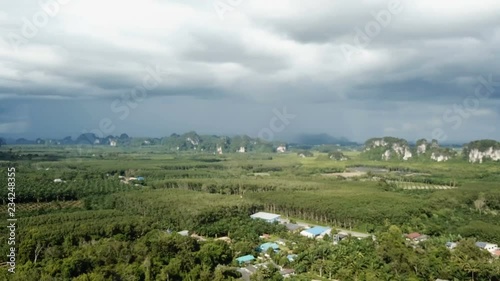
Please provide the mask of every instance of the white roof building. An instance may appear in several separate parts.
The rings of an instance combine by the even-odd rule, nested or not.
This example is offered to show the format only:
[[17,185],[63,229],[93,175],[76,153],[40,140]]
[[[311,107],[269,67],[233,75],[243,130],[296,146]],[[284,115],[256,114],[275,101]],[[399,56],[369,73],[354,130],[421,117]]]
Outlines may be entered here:
[[260,219],[270,222],[278,221],[278,219],[282,216],[278,214],[269,213],[265,212],[259,212],[250,216],[251,218],[256,219]]
[[278,146],[276,150],[278,153],[282,153],[286,152],[286,146],[280,145],[282,146]]
[[496,244],[484,242],[476,242],[476,246],[482,249],[489,251],[491,253],[493,253],[498,247],[498,245]]

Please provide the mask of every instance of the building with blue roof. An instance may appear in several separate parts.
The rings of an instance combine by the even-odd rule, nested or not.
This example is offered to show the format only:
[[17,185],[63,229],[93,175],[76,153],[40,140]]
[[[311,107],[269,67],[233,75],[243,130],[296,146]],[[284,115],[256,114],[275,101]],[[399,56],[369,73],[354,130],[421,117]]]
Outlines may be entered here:
[[267,242],[269,243],[265,243],[259,246],[258,250],[260,251],[258,252],[267,252],[268,250],[268,249],[272,248],[275,252],[279,250],[279,245],[277,243]]
[[244,263],[248,263],[256,259],[255,258],[253,255],[245,255],[247,256],[243,256],[236,259],[236,260],[240,265]]
[[315,226],[315,227],[304,230],[301,232],[300,233],[300,234],[309,238],[315,238],[315,237],[331,233],[331,228],[323,227],[319,226]]
[[295,254],[290,254],[292,255],[288,255],[287,258],[290,262],[296,261],[294,260],[299,256]]

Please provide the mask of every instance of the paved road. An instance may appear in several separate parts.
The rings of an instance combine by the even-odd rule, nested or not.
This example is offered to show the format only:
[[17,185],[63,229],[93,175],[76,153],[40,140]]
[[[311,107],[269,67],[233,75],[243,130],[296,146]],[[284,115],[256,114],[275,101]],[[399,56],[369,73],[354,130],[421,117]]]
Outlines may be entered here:
[[250,279],[251,273],[244,268],[240,268],[236,270],[242,274],[241,280],[242,278],[245,281],[250,281]]
[[352,236],[357,237],[364,238],[371,237],[372,235],[368,233],[364,233],[352,231],[344,229],[337,228],[339,231],[340,232],[352,235]]

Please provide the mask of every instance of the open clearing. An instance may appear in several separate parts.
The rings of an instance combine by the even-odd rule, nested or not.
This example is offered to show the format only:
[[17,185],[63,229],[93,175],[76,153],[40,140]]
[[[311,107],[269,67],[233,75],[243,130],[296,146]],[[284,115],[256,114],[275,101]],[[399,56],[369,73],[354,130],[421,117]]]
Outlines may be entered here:
[[321,175],[324,176],[341,176],[346,178],[357,177],[366,175],[366,172],[344,172],[342,173],[325,173]]
[[390,184],[394,184],[397,188],[400,188],[406,190],[423,190],[442,189],[440,190],[449,189],[454,189],[458,188],[455,186],[441,185],[437,185],[422,183],[414,182],[410,182],[390,181],[386,181]]

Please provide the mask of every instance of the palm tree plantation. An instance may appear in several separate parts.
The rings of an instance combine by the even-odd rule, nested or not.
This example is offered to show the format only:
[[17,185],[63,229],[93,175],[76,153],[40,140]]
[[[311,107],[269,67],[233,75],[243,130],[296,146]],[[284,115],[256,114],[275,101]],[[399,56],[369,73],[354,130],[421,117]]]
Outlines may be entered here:
[[[2,255],[0,280],[75,280],[79,281],[122,280],[152,281],[157,280],[358,280],[500,280],[499,249],[487,246],[500,244],[500,162],[490,160],[473,164],[459,151],[447,162],[433,161],[427,153],[417,153],[416,147],[408,146],[415,156],[407,161],[396,157],[382,160],[383,148],[369,149],[373,140],[361,147],[336,147],[314,146],[309,148],[288,146],[286,152],[273,152],[279,144],[263,143],[264,147],[272,147],[270,152],[247,147],[246,152],[235,152],[246,138],[237,138],[238,143],[223,139],[226,143],[207,144],[202,137],[198,141],[205,149],[191,149],[189,139],[184,149],[177,149],[181,144],[166,141],[145,145],[143,140],[124,140],[118,146],[46,143],[21,145],[7,144],[0,148],[1,183],[16,182],[13,189],[2,189],[2,212],[16,219],[15,230],[1,227],[1,253],[15,252],[15,257]],[[250,216],[260,212],[276,214],[277,220],[254,219]],[[319,225],[328,231],[309,237],[306,231]],[[7,238],[13,234],[15,244],[9,244]],[[223,145],[223,153],[217,153],[217,146]]]

